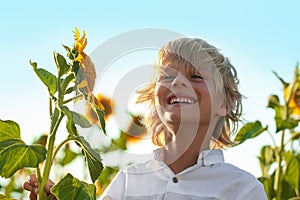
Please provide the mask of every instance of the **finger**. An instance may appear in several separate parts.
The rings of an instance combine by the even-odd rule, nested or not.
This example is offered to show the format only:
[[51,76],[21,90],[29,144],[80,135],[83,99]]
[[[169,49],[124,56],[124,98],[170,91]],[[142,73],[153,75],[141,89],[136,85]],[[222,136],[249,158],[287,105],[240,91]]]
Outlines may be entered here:
[[45,187],[45,191],[49,194],[50,193],[50,189],[55,185],[53,181],[49,179],[47,185]]
[[51,193],[50,190],[53,186],[54,185],[46,185],[45,188],[46,193],[49,194]]
[[27,178],[29,183],[33,186],[38,186],[36,175],[37,174],[30,174]]
[[25,190],[29,191],[33,191],[33,186],[28,182],[24,182],[22,186]]
[[53,186],[54,184],[54,182],[52,180],[48,179],[48,185],[49,185]]
[[29,196],[30,200],[37,200],[37,195],[31,192]]

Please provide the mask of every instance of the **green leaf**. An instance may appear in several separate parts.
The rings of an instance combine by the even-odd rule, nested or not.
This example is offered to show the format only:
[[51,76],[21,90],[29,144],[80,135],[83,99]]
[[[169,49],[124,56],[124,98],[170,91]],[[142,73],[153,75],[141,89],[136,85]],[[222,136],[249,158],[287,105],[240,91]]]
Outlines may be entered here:
[[88,128],[92,126],[88,120],[87,121],[86,117],[80,114],[69,110],[68,107],[64,106],[62,106],[61,109],[67,117],[68,118],[67,120],[66,127],[68,131],[71,135],[77,136],[79,135],[77,129],[75,125],[76,124],[82,127],[83,128]]
[[105,112],[99,108],[94,104],[94,106],[92,106],[92,108],[97,115],[98,118],[100,122],[101,127],[105,135],[106,133],[106,125],[104,115],[105,117]]
[[0,200],[17,200],[6,196],[2,194],[0,194]]
[[98,180],[101,184],[102,188],[104,189],[109,185],[111,181],[115,176],[118,172],[120,170],[116,167],[105,167],[102,172],[98,179]]
[[259,135],[266,130],[267,130],[268,127],[262,127],[261,123],[260,121],[256,121],[254,122],[248,123],[243,126],[239,131],[236,136],[234,140],[236,143],[237,141],[239,145],[240,144],[244,142],[244,141],[248,139],[253,138]]
[[62,45],[67,52],[70,53],[71,52],[71,48],[65,45]]
[[291,118],[286,118],[286,108],[283,106],[278,106],[274,108],[275,110],[275,115],[276,129],[276,133],[282,130],[287,129],[291,129],[295,128],[298,124],[298,121],[295,120]]
[[32,66],[34,71],[40,79],[47,87],[49,92],[52,96],[56,93],[57,89],[57,78],[53,74],[46,70],[42,68],[37,68],[37,63],[30,61],[31,66]]
[[280,103],[279,99],[277,95],[270,95],[268,99],[268,102],[267,107],[270,108],[274,108],[280,105]]
[[70,146],[66,146],[66,148],[64,148],[64,157],[62,161],[59,163],[63,166],[64,166],[70,163],[76,158],[78,154],[72,151],[69,147]]
[[76,124],[82,127],[83,128],[88,128],[92,126],[85,116],[73,111],[70,112],[72,113],[75,124]]
[[78,67],[76,63],[77,63],[76,61],[73,65],[74,70],[76,75],[76,79],[75,84],[76,86],[80,84],[81,82],[82,84],[82,81],[86,78],[84,70],[82,68],[81,69],[79,64],[78,63]]
[[20,136],[20,132],[19,125],[12,121],[4,121],[0,120],[0,176],[7,178],[12,176],[16,171],[25,167],[37,167],[40,162],[44,161],[47,153],[46,149],[41,145],[35,144],[37,145],[27,145],[21,140]]
[[280,184],[281,192],[281,199],[283,200],[287,200],[285,199],[289,200],[294,199],[292,198],[296,196],[294,189],[295,188],[293,188],[289,185],[290,184],[286,182],[284,178]]
[[261,149],[260,156],[258,158],[260,162],[260,165],[262,170],[262,174],[263,176],[267,176],[268,174],[268,172],[272,164],[276,161],[275,154],[274,150],[273,150],[272,146],[268,145],[261,147]]
[[65,114],[66,116],[67,114],[68,120],[73,121],[73,123],[78,125],[83,128],[88,128],[92,126],[85,116],[73,111],[71,111],[65,106],[63,106],[62,109]]
[[[113,146],[117,146],[117,149],[125,150],[127,149],[127,145],[126,136],[127,135],[124,131],[120,131],[120,136],[118,138],[114,139],[111,140],[112,143],[110,144]],[[111,148],[114,149],[114,147]]]
[[276,197],[276,194],[273,187],[274,183],[274,178],[275,174],[274,173],[270,176],[266,177],[261,177],[257,179],[264,185],[264,188],[267,195],[268,199],[272,199]]
[[293,198],[289,198],[288,200],[300,200],[300,197],[291,197]]
[[295,132],[297,133],[293,132],[291,134],[290,140],[298,140],[300,137],[300,132]]
[[294,156],[292,152],[285,152],[284,154],[284,158],[287,164],[286,165],[285,173],[284,174],[284,178],[289,185],[292,186],[299,194],[299,185],[300,169],[300,165],[299,161],[296,156]]
[[0,142],[2,142],[6,140],[15,139],[20,138],[20,130],[19,125],[15,122],[10,120],[4,121],[0,120]]
[[69,47],[65,45],[62,45],[67,52],[67,55],[70,60],[74,60],[75,58],[75,53],[73,52],[74,46],[72,49]]
[[[18,178],[14,176],[13,176],[9,179],[9,183],[6,185],[5,186],[5,194],[6,196],[10,196],[11,194],[12,193],[16,191],[18,189],[14,187],[16,187],[16,182],[15,178]],[[1,196],[0,198],[1,200]]]
[[64,178],[59,181],[56,185],[51,188],[51,192],[59,199],[64,200],[95,200],[96,198],[96,188],[93,184],[89,184],[85,182],[81,181],[74,177],[70,174],[67,174]]
[[76,79],[79,77],[77,77],[80,67],[80,63],[77,61],[75,61],[74,63],[73,61],[72,70],[76,75]]
[[69,94],[75,91],[76,89],[76,87],[72,87],[68,88],[65,92],[65,94]]
[[62,87],[62,91],[65,95],[66,93],[66,89],[71,81],[74,80],[75,77],[73,73],[71,73],[64,79],[63,80],[61,85],[62,85],[61,89]]
[[94,182],[97,180],[101,173],[103,169],[103,165],[101,161],[102,160],[100,156],[90,145],[82,136],[78,137],[76,139],[77,144],[81,146],[82,150],[82,153],[85,158],[86,163],[89,169],[90,176],[92,181]]
[[51,129],[52,131],[54,127],[57,120],[58,120],[60,113],[59,109],[56,107],[55,107],[54,111],[51,116]]
[[288,87],[289,84],[282,79],[275,71],[273,71],[274,75],[279,79],[282,84],[283,84],[284,88]]
[[58,71],[60,77],[65,74],[69,71],[71,67],[70,66],[67,62],[65,58],[63,58],[65,57],[56,52],[54,52],[54,58]]
[[76,127],[75,124],[72,113],[69,111],[67,107],[62,107],[62,109],[64,113],[67,117],[68,118],[66,123],[66,127],[69,133],[72,135],[78,136],[78,132]]

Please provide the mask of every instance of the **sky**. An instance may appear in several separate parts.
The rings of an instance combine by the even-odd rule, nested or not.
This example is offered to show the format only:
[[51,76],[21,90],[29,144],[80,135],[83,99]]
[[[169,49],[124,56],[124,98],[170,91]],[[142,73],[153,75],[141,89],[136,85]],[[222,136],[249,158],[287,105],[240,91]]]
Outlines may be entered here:
[[[39,66],[51,71],[55,71],[52,52],[56,51],[65,54],[61,44],[71,45],[73,41],[73,31],[75,27],[86,31],[89,43],[86,49],[86,53],[91,53],[100,45],[115,36],[129,31],[148,28],[153,28],[172,31],[191,37],[199,37],[218,47],[224,55],[228,57],[237,70],[240,81],[240,90],[245,97],[243,118],[247,121],[260,120],[264,126],[269,124],[270,130],[274,132],[273,111],[266,108],[267,99],[270,94],[276,94],[281,95],[282,86],[271,71],[275,71],[287,81],[291,81],[295,66],[300,58],[300,35],[299,12],[300,3],[296,0],[290,1],[261,1],[257,0],[247,1],[230,0],[226,1],[173,1],[160,1],[156,0],[148,1],[40,1],[27,1],[6,1],[1,3],[0,22],[1,53],[0,120],[13,120],[19,123],[24,140],[31,143],[33,135],[38,135],[48,130],[48,110],[47,91],[35,75],[29,63],[30,59],[37,62]],[[264,134],[239,146],[225,151],[225,160],[257,176],[261,175],[257,158],[261,146],[272,142],[268,135]],[[114,90],[109,83],[103,85],[103,90],[108,91]],[[117,77],[111,81],[119,82]]]

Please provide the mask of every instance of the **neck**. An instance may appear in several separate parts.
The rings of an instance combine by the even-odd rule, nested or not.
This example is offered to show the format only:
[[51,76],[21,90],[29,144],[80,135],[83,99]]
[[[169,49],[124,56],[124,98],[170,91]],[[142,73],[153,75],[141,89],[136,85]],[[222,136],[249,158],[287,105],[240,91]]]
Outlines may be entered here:
[[212,135],[208,133],[208,128],[193,127],[193,125],[189,124],[185,126],[181,124],[180,129],[182,130],[177,130],[176,134],[173,134],[173,139],[171,143],[166,146],[166,153],[165,162],[174,173],[176,174],[196,164],[198,159],[199,154],[201,151],[209,149],[210,135]]

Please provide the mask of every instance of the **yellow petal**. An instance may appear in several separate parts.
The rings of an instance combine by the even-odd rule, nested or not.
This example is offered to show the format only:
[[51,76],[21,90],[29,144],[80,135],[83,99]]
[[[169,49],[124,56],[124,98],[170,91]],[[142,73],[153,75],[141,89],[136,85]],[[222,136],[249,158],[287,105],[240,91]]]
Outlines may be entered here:
[[284,97],[285,101],[288,101],[288,99],[290,95],[292,87],[292,84],[288,84],[290,85],[284,89]]
[[88,86],[87,80],[85,78],[82,82],[81,80],[81,84],[80,82],[77,86],[77,88],[83,88]]
[[79,40],[80,36],[80,32],[78,28],[76,27],[75,26],[75,31],[73,31],[74,35],[74,39],[75,41]]
[[101,102],[97,102],[96,104],[99,109],[104,110],[105,110],[105,109],[102,103]]
[[83,35],[78,41],[78,42],[83,43],[85,39],[86,35],[86,33],[87,32],[83,31]]
[[75,59],[75,61],[79,61],[77,62],[82,63],[84,59],[85,58],[81,55],[83,54],[78,54],[78,55]]
[[84,50],[87,45],[87,40],[86,38],[83,44],[82,42],[82,52]]

